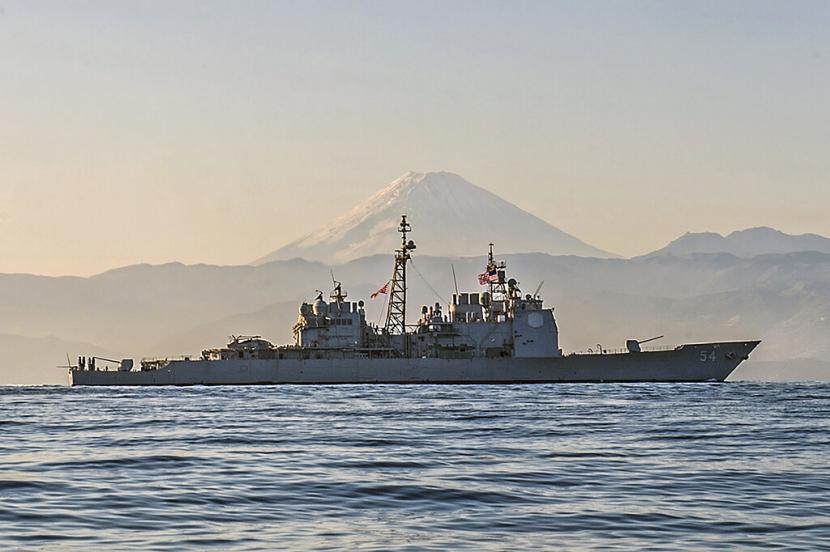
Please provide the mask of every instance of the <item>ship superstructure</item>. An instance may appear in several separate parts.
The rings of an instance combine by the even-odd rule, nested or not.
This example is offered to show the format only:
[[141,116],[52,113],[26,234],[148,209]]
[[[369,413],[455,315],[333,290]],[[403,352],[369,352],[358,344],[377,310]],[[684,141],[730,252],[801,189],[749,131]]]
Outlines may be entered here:
[[515,279],[507,278],[506,263],[494,261],[491,243],[485,272],[478,278],[488,291],[455,293],[445,312],[440,303],[421,306],[420,316],[414,325],[406,325],[406,266],[416,245],[406,237],[410,227],[403,216],[399,230],[402,235],[402,246],[396,251],[393,275],[387,285],[389,297],[384,327],[367,323],[363,301],[349,302],[337,281],[327,303],[321,291],[311,303],[301,303],[298,320],[293,329],[295,340],[294,347],[279,348],[279,358],[312,356],[316,358],[340,358],[349,354],[363,358],[439,358],[443,359],[559,357],[562,353],[558,347],[558,331],[552,309],[544,308],[541,298],[522,294]]
[[689,344],[659,351],[642,351],[638,340],[627,340],[625,352],[563,355],[553,308],[546,308],[538,292],[523,294],[516,279],[508,276],[506,262],[495,260],[491,242],[484,271],[477,278],[485,291],[454,293],[445,310],[440,303],[421,306],[417,323],[407,324],[407,266],[417,245],[410,238],[411,226],[404,214],[398,227],[402,242],[395,252],[392,278],[373,295],[389,295],[383,327],[367,322],[364,301],[349,301],[347,293],[332,274],[333,288],[327,299],[320,290],[313,300],[300,304],[292,345],[276,346],[259,336],[233,336],[226,347],[204,350],[199,358],[143,360],[135,370],[131,359],[124,360],[116,371],[86,369],[85,362],[69,369],[72,385],[121,385],[295,383],[477,383],[595,381],[723,381],[760,342],[756,341]]

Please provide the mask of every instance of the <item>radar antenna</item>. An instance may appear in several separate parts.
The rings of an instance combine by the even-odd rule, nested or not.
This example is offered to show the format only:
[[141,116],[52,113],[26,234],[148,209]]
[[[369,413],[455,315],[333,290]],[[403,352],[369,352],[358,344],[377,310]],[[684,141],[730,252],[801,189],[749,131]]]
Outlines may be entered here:
[[342,304],[344,300],[348,295],[347,292],[342,291],[342,283],[336,280],[332,269],[330,269],[331,277],[333,286],[333,290],[330,295],[330,298],[335,300],[338,305]]
[[[406,335],[406,295],[407,291],[406,272],[406,264],[411,258],[410,252],[417,247],[412,240],[407,241],[407,233],[412,229],[406,219],[406,215],[402,215],[398,230],[401,234],[402,240],[400,248],[395,251],[395,263],[390,292],[385,328],[386,332],[391,335]],[[408,346],[404,338],[404,351],[408,357]]]

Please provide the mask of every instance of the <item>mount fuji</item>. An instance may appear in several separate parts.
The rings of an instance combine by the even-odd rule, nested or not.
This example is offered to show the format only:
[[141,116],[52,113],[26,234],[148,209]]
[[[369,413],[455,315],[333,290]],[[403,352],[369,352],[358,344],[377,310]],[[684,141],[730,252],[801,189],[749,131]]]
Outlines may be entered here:
[[497,250],[503,253],[539,252],[557,255],[609,258],[618,256],[588,244],[455,174],[446,172],[408,173],[400,177],[329,225],[296,240],[253,262],[258,265],[278,260],[298,258],[329,263],[340,263],[375,254],[389,254],[399,245],[398,224],[403,213],[413,226],[412,236],[422,255],[469,256],[486,253],[488,242],[494,242]]

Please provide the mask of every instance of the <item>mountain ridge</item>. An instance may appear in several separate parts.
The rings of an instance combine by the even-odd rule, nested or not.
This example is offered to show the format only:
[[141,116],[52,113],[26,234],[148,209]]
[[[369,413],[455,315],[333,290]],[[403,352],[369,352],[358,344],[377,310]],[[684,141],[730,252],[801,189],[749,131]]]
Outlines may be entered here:
[[821,253],[830,253],[830,239],[814,233],[796,234],[789,234],[767,226],[759,226],[741,230],[737,230],[725,235],[714,232],[687,232],[662,248],[636,258],[645,258],[665,255],[686,256],[697,254],[727,253],[740,258],[748,258],[768,254],[783,254],[813,251]]

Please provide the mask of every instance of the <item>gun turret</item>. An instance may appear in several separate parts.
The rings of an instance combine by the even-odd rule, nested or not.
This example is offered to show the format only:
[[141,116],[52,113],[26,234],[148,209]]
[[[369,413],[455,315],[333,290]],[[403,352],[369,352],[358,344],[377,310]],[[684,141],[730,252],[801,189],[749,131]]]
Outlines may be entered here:
[[636,340],[632,339],[626,340],[626,347],[629,352],[633,353],[642,351],[640,345],[660,339],[664,337],[663,335],[654,337],[643,340]]

